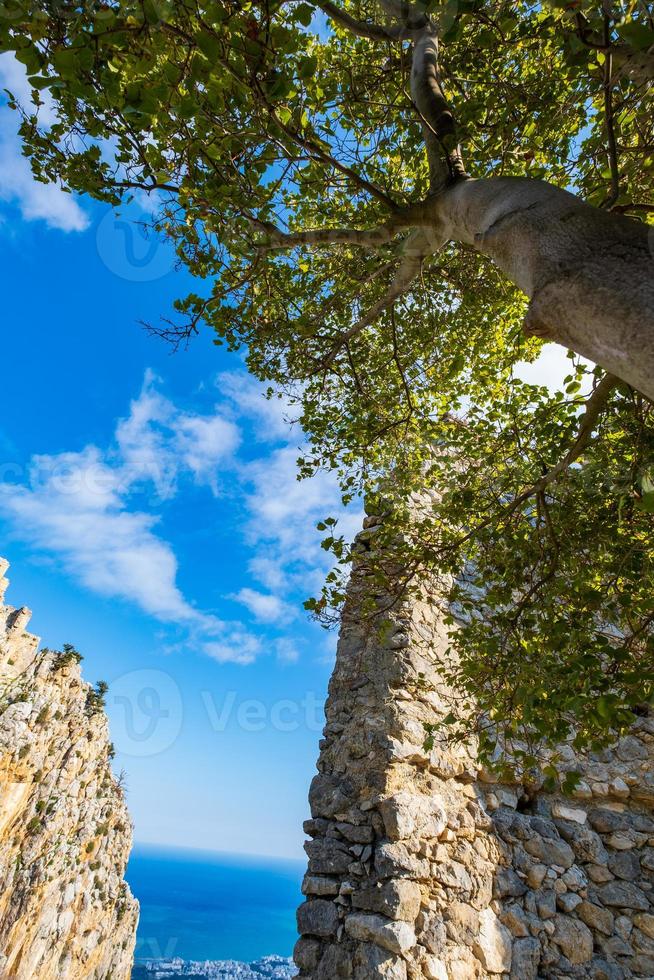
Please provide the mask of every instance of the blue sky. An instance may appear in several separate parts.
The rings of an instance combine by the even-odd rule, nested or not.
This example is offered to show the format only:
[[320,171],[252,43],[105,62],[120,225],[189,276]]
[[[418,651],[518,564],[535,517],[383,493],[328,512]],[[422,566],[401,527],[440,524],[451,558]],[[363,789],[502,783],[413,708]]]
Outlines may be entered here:
[[[315,522],[339,510],[337,489],[328,477],[298,484],[294,466],[303,434],[285,421],[285,405],[266,401],[237,356],[220,352],[206,334],[178,355],[143,331],[138,321],[158,319],[191,284],[163,243],[146,238],[137,224],[145,215],[136,203],[118,219],[102,207],[33,183],[14,137],[16,118],[3,106],[0,117],[0,157],[6,179],[0,194],[0,233],[4,251],[3,410],[0,420],[0,553],[11,560],[9,602],[34,608],[32,628],[52,648],[71,641],[84,654],[84,677],[109,681],[108,706],[118,769],[125,768],[136,840],[221,850],[287,856],[300,855],[308,784],[314,770],[326,687],[334,656],[335,638],[307,620],[301,601],[318,590],[327,566]],[[18,89],[22,79],[5,55],[0,61],[3,86]],[[352,532],[361,520],[355,508],[342,519]],[[266,809],[266,836],[261,835],[260,810]]]
[[[0,416],[0,553],[11,560],[9,602],[34,608],[32,628],[52,648],[71,641],[84,655],[84,677],[109,681],[108,708],[118,770],[125,769],[136,840],[232,852],[300,856],[308,785],[314,770],[326,688],[334,657],[335,638],[307,620],[301,601],[318,591],[328,565],[315,524],[324,517],[341,513],[341,529],[352,535],[361,521],[357,506],[342,515],[334,482],[326,476],[298,484],[294,467],[303,433],[285,421],[288,414],[282,402],[267,402],[237,356],[214,347],[207,333],[178,355],[143,331],[139,321],[154,321],[192,286],[163,243],[145,237],[138,223],[148,216],[137,201],[118,218],[105,208],[33,182],[17,145],[15,115],[0,106],[0,232],[4,256],[2,367],[3,412]],[[531,380],[547,383],[568,370],[563,353],[552,348],[524,373]],[[25,91],[21,71],[8,55],[0,56],[0,84],[20,97]]]

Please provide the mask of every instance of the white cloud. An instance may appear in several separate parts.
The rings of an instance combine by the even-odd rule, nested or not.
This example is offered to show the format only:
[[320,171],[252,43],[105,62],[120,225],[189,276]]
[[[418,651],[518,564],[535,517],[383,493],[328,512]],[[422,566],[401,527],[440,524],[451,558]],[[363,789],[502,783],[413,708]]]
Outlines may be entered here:
[[224,640],[204,643],[204,652],[213,659],[221,663],[231,662],[242,665],[248,665],[254,662],[262,651],[262,645],[260,639],[245,631],[233,630]]
[[259,640],[238,624],[230,624],[197,609],[182,593],[176,583],[178,563],[171,545],[156,533],[158,516],[131,508],[133,494],[146,482],[154,484],[163,496],[169,495],[185,475],[197,482],[216,485],[216,462],[228,459],[237,441],[238,431],[232,423],[215,416],[181,414],[156,390],[154,376],[147,375],[141,395],[132,403],[129,417],[118,423],[115,444],[104,450],[92,445],[83,450],[33,458],[27,484],[0,483],[0,513],[10,519],[16,534],[36,549],[56,556],[69,572],[95,593],[128,601],[161,622],[186,628],[191,644],[220,661],[251,662],[260,650]]
[[296,663],[300,657],[299,651],[294,641],[286,637],[282,637],[275,641],[275,650],[279,663],[291,664]]
[[265,623],[277,623],[287,621],[294,617],[295,611],[291,605],[285,602],[278,596],[270,593],[266,594],[245,586],[234,595],[234,599],[244,605],[258,621]]
[[36,457],[32,462],[29,486],[0,485],[0,511],[12,518],[19,534],[40,548],[58,555],[69,569],[89,588],[105,596],[121,597],[135,603],[145,612],[164,622],[184,624],[202,628],[217,629],[221,624],[200,613],[185,600],[175,583],[177,562],[170,546],[153,532],[156,518],[144,513],[129,511],[118,488],[121,484],[120,472],[106,466],[97,447],[89,447],[80,452]]
[[[333,560],[319,545],[323,536],[314,526],[328,515],[338,518],[337,532],[350,541],[361,527],[362,509],[355,504],[346,509],[341,503],[339,487],[333,474],[320,472],[309,480],[297,481],[297,458],[302,454],[304,435],[298,423],[288,424],[299,415],[299,408],[282,399],[265,399],[263,385],[242,371],[218,374],[216,384],[227,408],[234,407],[252,424],[257,440],[277,443],[266,455],[241,464],[240,475],[246,489],[244,499],[249,518],[245,528],[246,538],[257,551],[248,566],[251,574],[268,592],[268,615],[274,615],[270,599],[292,593],[300,600],[319,591]],[[249,588],[247,604],[255,616],[265,615],[262,595]]]
[[[225,417],[225,404],[207,414],[181,410],[161,392],[157,378],[148,371],[140,394],[131,403],[128,415],[116,423],[114,439],[106,448],[90,445],[80,451],[33,457],[26,480],[0,483],[0,514],[8,519],[15,534],[39,552],[54,556],[69,573],[95,593],[128,601],[162,623],[181,627],[189,645],[218,661],[248,664],[264,653],[274,653],[280,662],[293,663],[300,655],[292,639],[274,636],[274,631],[301,616],[301,600],[319,591],[332,559],[320,546],[321,537],[314,524],[328,515],[339,517],[347,537],[354,536],[361,523],[360,509],[343,509],[336,480],[325,472],[308,481],[296,481],[297,448],[289,444],[268,447],[264,456],[244,461],[239,455],[241,432],[233,418]],[[247,566],[253,580],[232,595],[269,634],[266,642],[240,622],[227,622],[196,607],[177,585],[178,563],[173,547],[161,535],[157,505],[187,491],[188,483],[210,488],[215,495],[227,477],[239,485],[245,517],[235,534],[242,534],[254,553]]]
[[336,533],[351,541],[360,529],[362,520],[362,508],[353,503],[347,509],[342,506],[337,481],[331,473],[320,472],[310,479],[298,481],[296,461],[299,451],[290,445],[275,449],[268,457],[249,463],[244,474],[251,488],[245,499],[249,515],[246,537],[257,550],[257,556],[250,564],[250,572],[273,593],[288,595],[289,591],[297,597],[298,609],[303,600],[319,593],[326,574],[333,565],[333,556],[320,547],[325,534],[316,530],[316,524],[329,515],[337,519]]
[[[567,356],[567,351],[558,344],[549,343],[544,345],[538,358],[533,362],[520,362],[516,367],[515,375],[523,381],[535,385],[547,386],[551,391],[561,390],[563,386],[563,379],[574,371],[574,364]],[[591,365],[589,361],[583,359],[586,365]]]
[[248,564],[248,569],[255,579],[267,588],[275,592],[284,591],[288,586],[288,577],[276,558],[263,553],[260,548],[258,553]]
[[216,473],[218,465],[229,459],[238,447],[240,440],[239,430],[234,424],[217,415],[206,417],[183,415],[176,422],[176,440],[179,451],[187,466],[193,473],[197,481],[209,485],[215,494],[218,492]]
[[[361,512],[356,506],[346,509],[342,506],[337,480],[331,473],[319,472],[309,480],[298,480],[296,460],[299,454],[296,448],[289,446],[277,449],[265,459],[256,461],[249,466],[247,474],[254,489],[247,500],[251,516],[250,533],[255,540],[274,541],[286,554],[286,560],[314,564],[320,557],[320,539],[314,525],[324,517],[333,516],[339,519],[338,532],[350,538],[359,530],[361,521]],[[321,560],[317,562],[321,566],[325,563]]]
[[237,426],[217,412],[206,416],[181,412],[157,388],[158,378],[148,370],[140,396],[131,403],[129,416],[118,423],[116,435],[123,471],[130,483],[144,480],[153,482],[163,500],[175,495],[176,481],[180,471],[190,471],[199,485],[208,485],[214,493],[218,492],[217,475],[219,466],[230,461],[240,442],[240,432]]
[[[23,156],[17,132],[20,116],[5,104],[0,106],[0,170],[2,177],[0,184],[0,200],[17,204],[25,221],[44,220],[49,226],[66,232],[87,230],[90,220],[73,196],[64,192],[57,185],[40,183],[34,179],[27,159]],[[23,68],[10,53],[2,53],[0,57],[0,89],[8,89],[26,109],[31,109],[30,89]],[[39,119],[43,125],[51,125],[55,118],[51,106],[47,103],[39,111]]]
[[285,441],[302,439],[303,435],[297,420],[301,407],[292,405],[286,398],[275,396],[268,399],[265,394],[265,387],[252,376],[242,370],[238,372],[224,372],[217,375],[215,383],[222,397],[230,404],[237,408],[241,416],[245,416],[253,423],[254,433],[258,441]]

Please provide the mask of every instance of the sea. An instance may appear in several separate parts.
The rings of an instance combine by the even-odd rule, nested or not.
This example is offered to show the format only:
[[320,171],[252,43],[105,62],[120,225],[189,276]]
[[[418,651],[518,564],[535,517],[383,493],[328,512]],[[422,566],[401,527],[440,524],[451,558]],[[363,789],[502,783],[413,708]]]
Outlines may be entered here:
[[[135,955],[135,977],[200,975],[197,966],[204,963],[207,976],[232,977],[284,977],[294,975],[289,961],[297,937],[295,911],[302,898],[300,887],[305,867],[302,861],[225,854],[136,844],[125,875],[141,907]],[[194,965],[191,974],[187,973],[188,964]]]

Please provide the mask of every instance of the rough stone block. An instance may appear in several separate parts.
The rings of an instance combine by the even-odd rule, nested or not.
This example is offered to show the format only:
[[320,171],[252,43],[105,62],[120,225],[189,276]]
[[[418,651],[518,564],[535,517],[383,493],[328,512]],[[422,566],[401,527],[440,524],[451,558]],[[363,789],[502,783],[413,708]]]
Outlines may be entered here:
[[624,881],[612,881],[598,888],[598,894],[603,904],[613,907],[617,907],[641,911],[649,910],[649,904],[643,891],[632,883]]
[[534,938],[523,938],[516,941],[513,947],[510,980],[536,980],[538,973],[538,967],[541,955],[540,943]]
[[654,940],[654,915],[650,914],[638,914],[634,916],[634,924],[646,935]]
[[490,974],[499,974],[511,971],[512,955],[512,942],[511,935],[492,910],[488,907],[479,914],[479,934],[473,945],[473,951],[484,967]]
[[332,878],[316,875],[311,875],[307,874],[303,880],[302,889],[303,894],[307,895],[322,896],[334,896],[338,894],[340,889],[340,882],[337,878]]
[[443,806],[438,799],[415,794],[408,791],[401,791],[379,802],[379,808],[387,835],[393,841],[406,840],[419,833],[422,838],[438,838],[446,826],[447,820]]
[[347,809],[353,803],[353,791],[349,780],[332,774],[319,773],[314,778],[311,784],[309,795],[312,817],[317,818],[332,818]]
[[322,899],[315,899],[304,902],[297,910],[297,926],[300,934],[325,938],[335,935],[339,924],[338,909],[333,901]]
[[586,963],[591,960],[593,953],[593,937],[589,928],[582,922],[572,917],[556,914],[554,921],[554,932],[552,938],[569,961],[574,965]]
[[415,930],[407,922],[395,922],[378,915],[371,915],[363,913],[352,913],[345,919],[345,930],[350,937],[361,942],[369,942],[395,953],[402,954],[415,946],[416,941]]
[[448,980],[448,973],[445,965],[443,961],[435,956],[430,955],[425,958],[423,965],[423,971],[427,980]]
[[320,942],[316,939],[301,937],[296,943],[294,950],[293,957],[296,964],[301,970],[308,972],[313,971],[317,965],[319,960],[322,947]]
[[465,902],[454,901],[446,904],[443,912],[448,936],[458,944],[471,946],[479,933],[479,913]]
[[494,882],[493,890],[495,898],[515,897],[519,897],[525,894],[528,889],[524,882],[516,873],[512,868],[502,868],[497,872]]
[[407,980],[407,965],[404,959],[390,953],[386,950],[371,944],[360,944],[357,948],[354,955],[354,980]]
[[525,849],[540,862],[549,865],[557,865],[567,869],[574,863],[575,856],[571,847],[564,840],[549,839],[538,836],[534,836],[524,844]]
[[311,873],[320,874],[337,874],[347,872],[351,859],[348,849],[332,838],[313,840],[305,843],[304,847],[309,859],[309,868]]
[[415,882],[405,879],[387,881],[382,884],[366,886],[353,894],[352,899],[353,907],[380,913],[392,919],[414,922],[420,912],[421,900],[421,889]]

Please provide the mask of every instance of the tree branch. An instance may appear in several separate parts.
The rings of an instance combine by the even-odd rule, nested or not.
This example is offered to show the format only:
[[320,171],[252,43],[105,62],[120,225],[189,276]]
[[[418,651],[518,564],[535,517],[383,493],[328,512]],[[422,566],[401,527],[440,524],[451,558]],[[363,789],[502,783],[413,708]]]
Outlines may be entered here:
[[550,470],[542,477],[528,493],[529,497],[534,493],[540,493],[574,462],[579,458],[589,443],[598,420],[612,392],[620,383],[620,379],[608,373],[601,380],[586,402],[584,414],[580,417],[580,423],[576,439],[567,454]]
[[604,69],[604,98],[605,120],[608,148],[608,154],[611,177],[611,193],[602,206],[609,210],[617,201],[620,194],[620,181],[617,146],[614,125],[612,88],[613,82],[612,73],[613,59],[610,44],[610,19],[605,15],[604,22],[604,35],[606,47]]
[[304,245],[319,245],[348,244],[376,250],[380,245],[386,244],[391,241],[401,226],[393,222],[373,229],[365,230],[359,230],[347,228],[327,229],[316,229],[287,233],[282,231],[275,226],[257,219],[252,219],[254,223],[268,234],[269,238],[258,246],[263,250],[269,250],[293,248]]
[[317,0],[317,6],[332,19],[355,35],[377,41],[394,41],[400,39],[403,35],[403,29],[396,25],[380,25],[358,20],[329,0]]
[[654,204],[650,203],[645,203],[632,202],[620,205],[614,205],[611,209],[613,212],[624,213],[631,211],[639,211],[647,213],[654,213]]
[[330,366],[339,352],[345,344],[368,326],[375,322],[382,312],[390,306],[403,294],[407,291],[420,272],[424,258],[433,250],[433,246],[425,238],[421,232],[414,232],[407,241],[405,254],[394,278],[386,293],[357,321],[347,330],[342,333],[326,356],[320,361],[320,370],[324,370]]
[[443,187],[448,179],[466,176],[457,139],[454,117],[443,91],[438,64],[438,39],[435,31],[424,29],[414,46],[411,75],[411,96],[421,119],[429,163],[431,189],[435,191]]
[[411,3],[406,0],[380,0],[381,5],[387,13],[400,20],[403,26],[411,30],[420,31],[433,25],[430,18],[418,4]]
[[382,202],[392,211],[397,210],[397,204],[387,193],[351,168],[337,160],[328,153],[318,144],[311,139],[281,121],[274,107],[265,97],[259,86],[258,91],[260,98],[265,105],[272,119],[282,132],[298,145],[318,159],[334,168],[346,176],[371,196]]

